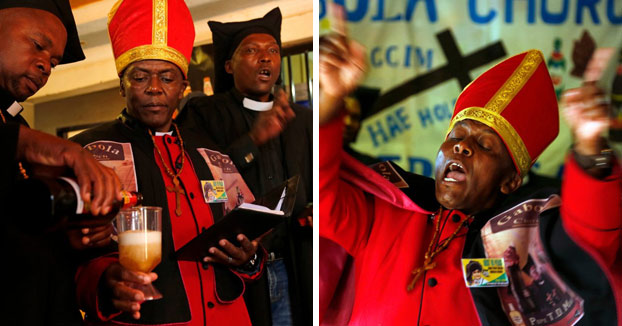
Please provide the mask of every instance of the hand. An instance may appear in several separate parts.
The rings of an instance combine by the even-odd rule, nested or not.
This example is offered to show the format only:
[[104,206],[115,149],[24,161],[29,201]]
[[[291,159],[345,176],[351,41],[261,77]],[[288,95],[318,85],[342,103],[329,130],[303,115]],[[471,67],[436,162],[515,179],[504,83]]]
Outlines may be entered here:
[[515,248],[512,246],[508,247],[504,252],[503,256],[505,263],[506,267],[510,267],[516,265],[518,265],[520,260]]
[[[344,97],[351,93],[357,86],[362,79],[366,70],[365,54],[365,50],[363,46],[347,38],[347,34],[344,27],[342,31],[323,37],[320,41],[319,70],[319,77],[320,103],[319,107],[320,125],[328,122],[337,115]],[[336,19],[341,21],[335,22],[336,26],[345,26],[345,14],[341,6],[335,6]]]
[[219,244],[223,251],[215,247],[209,249],[210,256],[204,257],[203,261],[207,263],[217,263],[232,267],[238,267],[247,263],[256,252],[258,247],[258,241],[257,240],[250,241],[244,234],[238,234],[237,239],[242,246],[237,247],[225,239],[220,239]]
[[295,116],[295,114],[289,104],[288,98],[285,92],[279,89],[275,94],[274,103],[272,109],[260,113],[249,134],[254,143],[259,146],[265,143],[271,139],[281,134],[287,125]]
[[602,101],[603,95],[602,90],[592,84],[588,84],[581,87],[569,90],[564,93],[562,99],[564,109],[563,112],[566,119],[574,136],[575,142],[574,149],[578,154],[585,155],[597,155],[605,146],[605,142],[602,136],[603,132],[608,128],[609,124],[608,106]]
[[140,305],[146,299],[142,291],[131,288],[125,284],[132,283],[142,284],[146,285],[149,284],[157,279],[157,274],[152,272],[150,273],[134,272],[126,269],[118,263],[114,263],[108,267],[104,273],[104,284],[109,291],[112,305],[117,309],[131,314],[134,319],[140,319]]
[[78,250],[82,250],[90,248],[101,247],[107,246],[111,240],[111,236],[113,229],[112,223],[92,228],[72,229],[68,230],[67,233],[69,240],[70,244],[74,249]]
[[[87,151],[78,144],[21,126],[20,128],[17,149],[17,159],[38,165],[44,165],[48,169],[56,167],[67,167],[72,169],[77,178],[83,200],[91,203],[91,215],[105,215],[111,210],[113,202],[122,200],[120,182],[113,170],[101,164]],[[94,198],[90,198],[93,192]]]

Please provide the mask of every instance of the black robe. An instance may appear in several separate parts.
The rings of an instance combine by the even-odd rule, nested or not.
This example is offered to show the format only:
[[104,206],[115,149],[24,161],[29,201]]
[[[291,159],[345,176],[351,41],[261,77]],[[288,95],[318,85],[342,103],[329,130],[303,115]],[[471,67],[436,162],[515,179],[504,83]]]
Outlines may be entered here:
[[[290,105],[296,116],[287,126],[280,136],[259,147],[254,144],[248,135],[257,112],[251,112],[242,106],[243,96],[234,88],[229,91],[208,97],[199,97],[189,100],[177,119],[180,124],[197,132],[212,140],[231,157],[256,198],[260,197],[282,178],[285,179],[297,175],[301,175],[293,216],[295,217],[302,212],[308,202],[312,202],[312,166],[313,148],[312,111],[297,104]],[[310,325],[312,320],[312,265],[312,230],[307,227],[301,227],[295,219],[289,219],[286,225],[281,225],[262,243],[269,252],[275,251],[283,255],[288,273],[293,324],[300,325]],[[246,289],[245,297],[253,323],[257,325],[271,325],[270,306],[267,277],[263,278]],[[269,162],[281,162],[275,165]],[[250,153],[253,159],[248,160]]]
[[16,159],[19,125],[29,126],[20,114],[13,116],[5,110],[15,101],[4,94],[0,94],[0,109],[8,123],[0,122],[0,149],[4,152],[0,159],[0,207],[3,207],[0,216],[4,222],[0,232],[0,237],[4,254],[3,259],[7,263],[3,269],[2,278],[5,282],[3,289],[5,296],[2,306],[3,324],[10,325],[81,325],[81,319],[75,298],[75,288],[73,282],[74,259],[63,231],[47,232],[48,223],[42,223],[44,217],[29,215],[27,207],[19,208],[20,214],[8,212],[14,204],[8,196],[21,176]]
[[[143,206],[162,206],[162,261],[154,270],[160,277],[153,285],[165,295],[162,299],[145,302],[141,305],[141,319],[137,321],[125,314],[115,317],[116,321],[132,324],[163,324],[188,322],[191,318],[190,311],[180,269],[174,256],[175,251],[171,218],[169,214],[167,195],[160,170],[156,163],[153,144],[146,127],[137,120],[129,116],[125,110],[117,120],[86,131],[75,136],[71,139],[83,145],[100,140],[106,140],[132,144],[132,149],[138,189],[143,196]],[[214,268],[217,297],[225,301],[233,301],[242,295],[245,285],[231,270],[219,265],[197,263],[197,269]],[[204,160],[195,148],[207,148],[217,150],[216,146],[195,135],[191,132],[180,127],[186,153],[190,156],[192,166],[199,180],[213,180],[212,174]],[[210,204],[211,212],[215,223],[223,217],[222,204]],[[220,303],[211,301],[203,303],[203,315],[219,309]],[[78,288],[79,296],[86,292],[78,279]],[[181,200],[190,200],[188,196],[195,197],[191,192],[187,191]],[[107,251],[116,251],[116,242]],[[186,188],[182,179],[182,189]],[[192,217],[197,219],[193,210]]]

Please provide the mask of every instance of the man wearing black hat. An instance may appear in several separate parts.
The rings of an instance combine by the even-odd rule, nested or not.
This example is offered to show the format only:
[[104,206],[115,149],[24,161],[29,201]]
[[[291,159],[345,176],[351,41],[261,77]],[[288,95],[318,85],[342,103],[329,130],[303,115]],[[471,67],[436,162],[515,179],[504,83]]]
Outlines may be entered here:
[[[241,22],[224,23],[209,21],[209,26],[213,33],[215,72],[215,96],[191,99],[178,119],[181,124],[197,131],[210,138],[232,158],[256,198],[295,175],[301,175],[294,212],[294,216],[300,214],[312,197],[311,159],[312,155],[312,112],[293,103],[290,108],[273,107],[272,100],[280,95],[271,93],[280,73],[281,49],[280,31],[281,27],[281,13],[277,7],[262,18]],[[268,278],[275,293],[270,293],[265,279],[248,287],[245,296],[253,324],[305,324],[311,322],[312,274],[311,228],[300,226],[298,220],[292,220],[278,227],[263,243],[273,260],[268,265]]]
[[[45,325],[70,324],[79,324],[81,319],[75,303],[71,274],[58,259],[58,242],[64,250],[67,246],[67,238],[58,234],[41,234],[44,224],[41,216],[7,216],[7,210],[11,209],[13,204],[7,201],[6,196],[13,188],[16,181],[29,175],[50,174],[59,167],[69,167],[76,175],[81,188],[83,198],[89,202],[93,189],[92,214],[108,213],[113,201],[119,195],[120,185],[113,171],[101,165],[77,144],[30,129],[20,114],[22,107],[17,103],[27,99],[44,86],[54,66],[84,59],[69,3],[65,0],[22,0],[0,2],[0,85],[0,148],[5,153],[0,160],[0,204],[3,209],[2,218],[8,221],[29,221],[27,231],[23,227],[24,223],[5,223],[0,230],[4,250],[4,260],[11,263],[5,268],[5,287],[2,291],[12,297],[3,304],[3,324]],[[97,243],[96,238],[104,233],[89,233],[84,237],[77,235],[71,242],[80,247],[85,243]],[[36,170],[27,164],[37,165]],[[107,226],[100,230],[110,231]]]

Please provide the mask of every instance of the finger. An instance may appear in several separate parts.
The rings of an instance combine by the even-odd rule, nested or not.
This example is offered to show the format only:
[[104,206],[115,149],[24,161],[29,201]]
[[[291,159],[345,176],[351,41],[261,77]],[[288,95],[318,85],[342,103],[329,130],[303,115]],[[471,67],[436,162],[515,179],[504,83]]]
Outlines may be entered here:
[[116,309],[134,314],[137,313],[139,314],[140,307],[140,303],[136,301],[130,301],[114,299],[112,301],[113,305]]
[[238,234],[237,239],[240,243],[242,248],[246,253],[250,253],[251,256],[256,250],[256,245],[255,245],[243,234]]
[[[114,297],[112,301],[117,300],[118,303],[127,309],[131,304],[135,303],[139,303],[145,300],[145,297],[143,292],[133,288],[127,285],[123,282],[116,282],[112,289],[112,293]],[[130,282],[126,284],[131,284]]]
[[115,201],[120,201],[121,197],[120,192],[121,192],[120,183],[118,180],[118,178],[113,170],[98,163],[99,164],[98,168],[102,171],[102,184],[104,188],[103,196],[102,209],[102,214],[104,215],[109,213]]
[[93,197],[91,203],[91,213],[98,216],[101,211],[102,207],[103,200],[104,202],[105,187],[102,172],[96,164],[100,164],[89,161],[87,164],[89,170],[91,174],[91,178],[93,186]]
[[120,275],[120,280],[126,282],[130,282],[142,284],[149,284],[152,282],[151,275],[153,273],[148,273],[150,274],[140,272],[132,271],[123,268]]
[[212,256],[207,258],[211,258],[206,261],[207,262],[214,262],[218,263],[225,264],[225,265],[230,264],[229,257],[231,256],[229,256],[219,249],[215,247],[213,247],[208,250],[211,255]]
[[226,254],[231,257],[235,260],[244,260],[245,256],[245,255],[244,251],[227,240],[223,239],[219,241],[219,245],[223,248]]
[[106,224],[108,225],[101,226],[91,229],[92,230],[85,235],[85,236],[89,238],[91,242],[98,241],[100,241],[104,239],[109,239],[111,234],[112,234],[113,228],[111,224]]
[[80,188],[81,194],[82,199],[87,203],[91,203],[91,191],[92,187],[91,185],[93,181],[91,177],[90,173],[83,168],[78,166],[71,166],[75,174]]

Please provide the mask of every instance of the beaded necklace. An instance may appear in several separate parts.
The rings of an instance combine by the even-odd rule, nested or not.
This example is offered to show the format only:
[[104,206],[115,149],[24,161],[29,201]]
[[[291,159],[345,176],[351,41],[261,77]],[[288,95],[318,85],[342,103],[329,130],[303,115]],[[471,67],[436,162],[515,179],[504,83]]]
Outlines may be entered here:
[[167,186],[166,190],[170,192],[174,192],[176,197],[176,208],[175,212],[177,216],[181,216],[180,195],[185,195],[185,191],[181,188],[180,183],[179,177],[183,169],[185,156],[183,144],[183,140],[176,124],[172,123],[179,139],[179,145],[182,158],[181,159],[181,165],[177,172],[178,173],[173,173],[171,169],[167,165],[165,160],[160,150],[155,141],[155,137],[149,129],[148,131],[151,137],[151,139],[161,161],[166,173],[172,178],[173,186]]
[[423,265],[415,269],[411,273],[414,275],[412,280],[407,287],[408,292],[409,291],[413,290],[416,283],[426,271],[436,268],[437,264],[434,259],[439,253],[446,249],[450,242],[456,237],[459,232],[472,219],[472,215],[465,218],[451,235],[441,243],[434,249],[434,245],[440,236],[440,224],[442,217],[442,206],[435,215],[438,215],[433,236],[424,257],[424,261]]

